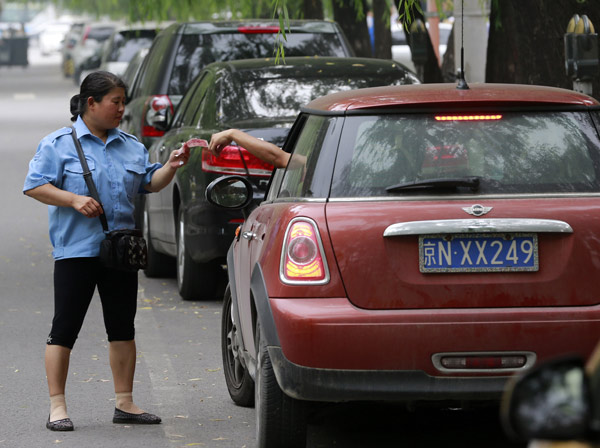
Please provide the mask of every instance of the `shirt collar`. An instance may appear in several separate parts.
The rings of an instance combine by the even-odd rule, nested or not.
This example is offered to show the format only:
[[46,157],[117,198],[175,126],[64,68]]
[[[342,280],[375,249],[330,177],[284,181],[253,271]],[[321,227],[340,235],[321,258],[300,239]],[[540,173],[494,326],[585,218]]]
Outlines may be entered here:
[[[77,119],[73,125],[76,131],[78,139],[85,135],[93,135],[83,120],[80,115],[77,118]],[[108,130],[108,135],[107,139],[106,144],[107,145],[112,141],[120,137],[120,132],[118,128]]]

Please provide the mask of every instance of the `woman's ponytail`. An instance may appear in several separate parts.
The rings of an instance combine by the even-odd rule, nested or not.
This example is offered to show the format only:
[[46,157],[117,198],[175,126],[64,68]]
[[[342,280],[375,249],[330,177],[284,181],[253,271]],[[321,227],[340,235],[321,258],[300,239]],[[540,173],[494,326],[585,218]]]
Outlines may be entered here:
[[81,114],[80,99],[80,94],[76,94],[71,98],[70,103],[70,111],[72,115],[71,119],[72,123],[76,121],[78,116]]

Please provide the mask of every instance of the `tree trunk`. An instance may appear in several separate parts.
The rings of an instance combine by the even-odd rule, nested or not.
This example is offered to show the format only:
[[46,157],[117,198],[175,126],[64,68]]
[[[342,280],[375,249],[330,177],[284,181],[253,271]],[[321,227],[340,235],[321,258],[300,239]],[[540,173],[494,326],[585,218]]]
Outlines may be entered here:
[[[421,81],[425,83],[438,83],[443,81],[442,77],[442,73],[428,33],[426,33],[427,37],[427,59],[421,70],[417,70],[420,75]],[[427,23],[425,19],[416,9],[412,10],[414,15],[413,20],[417,20],[420,19],[423,23]],[[395,0],[397,9],[399,11],[403,11],[404,7],[403,2],[406,0]],[[410,33],[407,33],[407,37],[412,49],[411,37]]]
[[[564,49],[564,36],[569,21],[574,14],[587,15],[597,30],[600,25],[600,10],[594,1],[568,0],[554,0],[550,2],[542,0],[503,0],[492,4],[487,55],[486,82],[532,84],[536,84],[573,89],[573,81],[566,75]],[[593,97],[600,98],[598,77],[595,77],[593,85]],[[500,28],[495,25],[499,18]]]
[[390,12],[386,0],[373,0],[373,9],[375,48],[375,57],[383,59],[392,59],[391,47],[392,43],[391,37],[390,20]]
[[455,29],[453,25],[447,44],[447,48],[442,60],[442,64],[441,68],[443,80],[443,82],[456,82],[457,79],[455,67],[454,40]]
[[[371,50],[369,34],[365,17],[361,17],[360,21],[357,17],[357,12],[353,5],[353,2],[349,0],[344,0],[340,2],[332,0],[335,21],[340,25],[356,55],[360,57],[371,57]],[[366,14],[367,9],[366,0],[361,0],[363,5],[363,10]]]
[[310,19],[323,20],[324,18],[323,7],[322,0],[304,0],[303,11],[303,15],[305,19]]

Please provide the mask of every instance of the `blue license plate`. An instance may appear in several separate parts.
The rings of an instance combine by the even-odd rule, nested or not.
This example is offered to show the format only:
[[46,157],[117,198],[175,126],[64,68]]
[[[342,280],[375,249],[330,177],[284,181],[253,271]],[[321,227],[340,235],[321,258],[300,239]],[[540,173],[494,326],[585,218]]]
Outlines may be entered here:
[[463,234],[427,235],[419,236],[419,265],[421,273],[493,272],[539,271],[537,234],[479,234]]

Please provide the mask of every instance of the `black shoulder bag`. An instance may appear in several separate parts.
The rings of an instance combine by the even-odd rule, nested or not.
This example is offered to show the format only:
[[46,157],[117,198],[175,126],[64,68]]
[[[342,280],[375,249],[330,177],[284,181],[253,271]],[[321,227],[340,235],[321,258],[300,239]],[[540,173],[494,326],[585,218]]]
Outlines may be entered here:
[[[109,268],[125,271],[129,271],[133,272],[147,267],[147,246],[140,230],[136,229],[124,229],[109,231],[106,217],[103,213],[99,215],[106,238],[101,242],[100,251],[100,258],[103,265]],[[92,197],[103,207],[82,149],[77,137],[75,129],[71,126],[72,132],[72,136],[83,170],[84,179]]]

